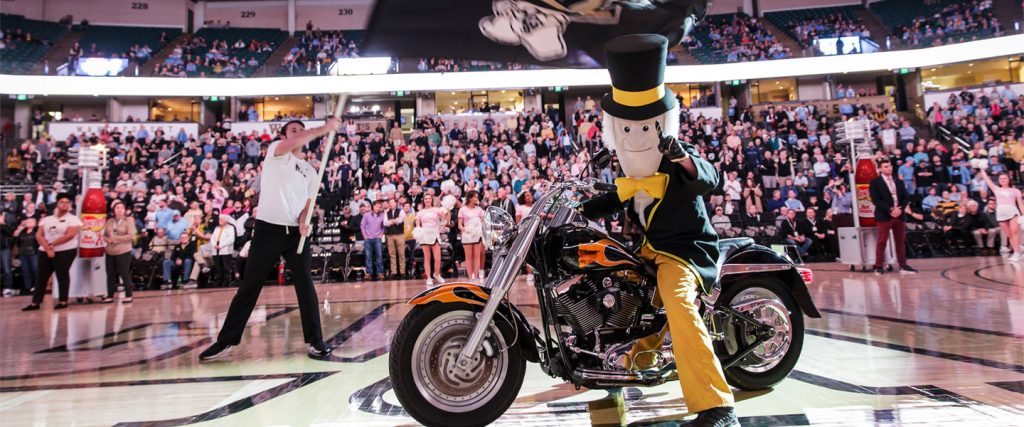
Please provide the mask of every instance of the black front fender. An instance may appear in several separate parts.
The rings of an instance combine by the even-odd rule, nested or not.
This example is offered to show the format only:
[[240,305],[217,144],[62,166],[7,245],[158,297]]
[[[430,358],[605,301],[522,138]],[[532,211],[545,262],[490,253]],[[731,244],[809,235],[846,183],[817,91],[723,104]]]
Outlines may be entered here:
[[765,276],[774,277],[781,281],[791,292],[793,297],[806,316],[813,318],[820,318],[821,316],[812,299],[805,283],[796,266],[788,259],[766,247],[758,245],[752,245],[730,256],[722,265],[720,271],[720,280],[723,292],[742,278],[749,277]]
[[[408,303],[412,305],[444,304],[451,303],[464,303],[479,307],[481,311],[489,299],[491,290],[470,282],[453,282],[421,292]],[[537,335],[524,316],[516,306],[506,301],[500,305],[495,318],[501,317],[505,319],[517,329],[518,343],[524,358],[528,361],[536,363],[540,361],[539,351],[537,347]]]

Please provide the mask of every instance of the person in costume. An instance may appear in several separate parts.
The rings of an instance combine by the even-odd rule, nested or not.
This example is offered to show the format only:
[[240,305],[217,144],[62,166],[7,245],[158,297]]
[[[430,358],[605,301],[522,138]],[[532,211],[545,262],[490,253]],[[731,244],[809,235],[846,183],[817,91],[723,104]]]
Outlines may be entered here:
[[604,115],[603,139],[608,149],[615,152],[626,178],[616,178],[617,192],[596,196],[582,204],[582,213],[589,218],[603,217],[625,208],[629,219],[640,226],[644,237],[639,256],[656,267],[658,293],[654,302],[663,304],[668,318],[668,328],[655,335],[639,340],[626,359],[624,369],[643,369],[644,351],[661,349],[667,332],[671,333],[674,356],[687,408],[699,416],[687,425],[723,427],[739,425],[733,408],[734,399],[695,302],[699,288],[709,293],[717,277],[718,238],[711,224],[702,198],[719,184],[719,173],[709,162],[701,158],[693,145],[677,139],[680,111],[674,94],[663,84],[668,41],[663,35],[637,34],[617,38],[604,45],[613,89],[600,100]]

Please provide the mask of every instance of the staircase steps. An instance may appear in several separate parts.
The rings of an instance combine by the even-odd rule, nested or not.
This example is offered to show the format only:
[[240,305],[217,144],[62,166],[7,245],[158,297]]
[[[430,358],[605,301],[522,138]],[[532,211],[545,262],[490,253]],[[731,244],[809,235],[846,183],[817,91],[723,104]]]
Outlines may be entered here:
[[770,21],[764,18],[758,18],[758,20],[773,36],[783,44],[783,46],[789,49],[792,57],[813,56],[813,49],[804,49],[800,44],[800,43],[793,39],[784,31],[776,26]]
[[283,65],[284,59],[293,47],[294,47],[299,43],[299,38],[295,36],[290,36],[281,43],[269,58],[265,61],[263,65],[254,72],[252,76],[269,77],[277,76],[276,75],[277,70]]
[[182,43],[192,35],[187,33],[182,33],[164,45],[163,48],[153,54],[150,59],[144,65],[142,75],[147,76],[155,76],[157,67],[161,64],[164,64],[166,60],[178,45]]
[[68,58],[68,53],[72,46],[82,38],[84,32],[80,30],[72,30],[67,32],[64,37],[53,46],[43,61],[35,65],[31,74],[43,74],[47,63],[49,67],[48,75],[56,75],[58,67],[66,63]]

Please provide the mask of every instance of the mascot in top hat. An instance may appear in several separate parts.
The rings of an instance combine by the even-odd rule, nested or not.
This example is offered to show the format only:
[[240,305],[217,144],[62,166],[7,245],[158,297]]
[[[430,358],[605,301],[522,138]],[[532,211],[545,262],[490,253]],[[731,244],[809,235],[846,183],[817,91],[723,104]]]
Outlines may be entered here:
[[671,333],[673,352],[687,408],[699,416],[688,425],[722,427],[739,425],[733,408],[734,400],[695,302],[699,287],[708,293],[717,277],[718,238],[710,223],[702,197],[719,185],[719,172],[708,162],[701,158],[693,145],[677,139],[680,110],[674,94],[663,84],[668,40],[657,34],[639,34],[619,37],[606,44],[605,49],[613,89],[601,101],[603,112],[603,139],[608,148],[615,152],[626,177],[615,180],[619,191],[594,197],[583,204],[582,213],[589,218],[603,217],[625,208],[630,219],[643,230],[644,239],[639,255],[657,268],[657,297],[666,310],[669,326],[658,334],[639,340],[626,359],[623,369],[643,369],[637,361],[661,348],[667,332]]

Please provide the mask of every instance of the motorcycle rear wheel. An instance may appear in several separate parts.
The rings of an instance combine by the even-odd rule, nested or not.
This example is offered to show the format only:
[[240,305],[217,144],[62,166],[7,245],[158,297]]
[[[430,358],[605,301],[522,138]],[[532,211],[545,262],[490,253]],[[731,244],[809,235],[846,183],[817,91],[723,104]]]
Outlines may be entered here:
[[407,413],[425,426],[481,426],[489,424],[501,416],[511,405],[517,396],[525,377],[525,362],[516,343],[517,339],[516,332],[498,314],[484,340],[483,348],[474,359],[468,372],[461,372],[453,366],[468,334],[476,324],[479,307],[462,303],[447,303],[414,307],[401,323],[393,338],[389,360],[390,377],[395,394]]
[[[776,331],[776,336],[766,342],[738,364],[724,371],[728,383],[742,390],[760,390],[773,387],[786,378],[793,370],[800,356],[804,339],[804,321],[802,311],[785,285],[775,277],[761,276],[741,279],[732,285],[719,296],[716,306],[727,303],[734,307],[745,302],[756,300],[767,301],[757,312],[746,312],[759,321],[772,324]],[[745,345],[754,341],[753,337],[743,333],[735,324],[725,326],[726,341],[732,340],[732,344],[722,341],[714,341],[715,352],[723,362],[737,352],[737,343]],[[781,313],[783,305],[786,313]]]

